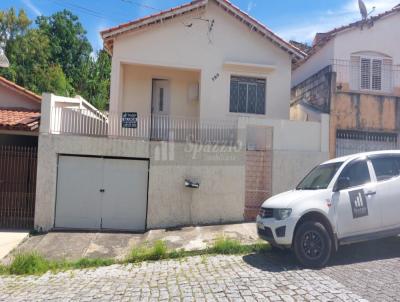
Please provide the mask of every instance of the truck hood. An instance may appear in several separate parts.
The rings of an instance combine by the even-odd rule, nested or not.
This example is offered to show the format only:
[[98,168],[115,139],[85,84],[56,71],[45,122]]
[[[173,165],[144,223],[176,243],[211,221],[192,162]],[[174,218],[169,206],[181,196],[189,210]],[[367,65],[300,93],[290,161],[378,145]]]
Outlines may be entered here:
[[318,196],[325,196],[327,191],[328,190],[292,190],[274,196],[270,198],[263,203],[262,207],[271,208],[292,208],[295,204],[300,203],[308,199],[317,197]]

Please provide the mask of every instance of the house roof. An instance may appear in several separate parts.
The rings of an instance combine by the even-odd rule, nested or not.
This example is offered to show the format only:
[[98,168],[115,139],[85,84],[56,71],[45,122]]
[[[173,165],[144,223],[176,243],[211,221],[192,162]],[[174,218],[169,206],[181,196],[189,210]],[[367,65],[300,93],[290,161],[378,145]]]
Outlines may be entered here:
[[0,129],[3,130],[38,131],[40,120],[40,112],[34,111],[18,108],[0,108]]
[[373,16],[366,20],[360,20],[340,27],[332,29],[333,30],[323,33],[317,33],[314,39],[313,44],[311,49],[308,53],[308,55],[305,60],[299,62],[298,66],[299,66],[308,60],[312,55],[316,53],[321,49],[331,40],[338,34],[344,31],[353,29],[358,28],[364,25],[372,24],[377,21],[383,18],[392,14],[400,12],[400,3],[390,10],[377,15]]
[[103,39],[105,48],[110,52],[112,52],[114,38],[120,35],[140,29],[147,26],[158,24],[164,21],[169,20],[188,13],[206,7],[209,2],[213,1],[226,11],[241,21],[251,29],[259,33],[276,45],[290,54],[295,62],[305,58],[306,54],[300,49],[284,40],[263,24],[250,16],[227,0],[194,0],[192,2],[179,6],[139,19],[129,22],[101,31],[101,35]]
[[38,102],[40,103],[42,99],[41,96],[40,96],[25,88],[20,86],[13,82],[8,80],[5,78],[0,76],[0,84],[9,88],[19,93],[24,95],[28,98],[36,102]]

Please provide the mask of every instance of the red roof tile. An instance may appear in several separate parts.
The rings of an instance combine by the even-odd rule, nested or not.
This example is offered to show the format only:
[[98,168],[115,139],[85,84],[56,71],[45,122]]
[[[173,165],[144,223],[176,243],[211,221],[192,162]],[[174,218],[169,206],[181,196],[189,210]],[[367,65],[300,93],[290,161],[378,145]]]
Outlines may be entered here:
[[32,111],[27,110],[18,108],[13,109],[7,108],[0,108],[0,129],[5,130],[14,130],[33,131],[37,131],[39,127],[40,117],[40,112]]

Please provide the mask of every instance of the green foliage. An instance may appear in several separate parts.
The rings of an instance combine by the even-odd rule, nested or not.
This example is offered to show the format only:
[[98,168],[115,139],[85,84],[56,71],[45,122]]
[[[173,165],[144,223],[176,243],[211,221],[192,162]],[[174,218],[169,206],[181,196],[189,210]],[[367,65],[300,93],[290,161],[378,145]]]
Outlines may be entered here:
[[165,259],[167,256],[167,247],[164,241],[158,240],[160,241],[156,241],[152,247],[146,246],[142,246],[134,247],[131,251],[130,255],[128,256],[127,261],[131,263],[135,263],[144,261]]
[[95,106],[101,109],[105,109],[109,98],[111,63],[109,55],[103,50],[98,52],[96,56],[92,56],[92,48],[86,36],[86,32],[76,16],[69,11],[65,10],[56,13],[50,16],[39,16],[35,22],[37,27],[31,27],[31,21],[22,9],[17,15],[14,9],[6,11],[0,11],[0,42],[6,42],[5,52],[10,62],[10,68],[0,68],[0,74],[22,86],[39,94],[47,92],[65,96],[81,95]]
[[92,259],[87,258],[83,258],[72,264],[72,267],[77,269],[88,268],[105,266],[109,266],[115,263],[115,261],[111,259],[104,259],[98,258]]
[[222,237],[218,237],[214,242],[213,246],[209,248],[208,252],[211,253],[228,255],[229,254],[243,254],[255,252],[260,253],[258,252],[263,252],[269,249],[269,245],[265,243],[258,243],[250,245],[244,245],[240,243],[240,241],[233,239]]
[[9,268],[9,272],[12,274],[21,275],[29,274],[33,275],[38,274],[42,274],[48,271],[51,267],[50,262],[42,257],[42,256],[34,252],[30,253],[24,254],[21,253],[16,255],[14,259]]

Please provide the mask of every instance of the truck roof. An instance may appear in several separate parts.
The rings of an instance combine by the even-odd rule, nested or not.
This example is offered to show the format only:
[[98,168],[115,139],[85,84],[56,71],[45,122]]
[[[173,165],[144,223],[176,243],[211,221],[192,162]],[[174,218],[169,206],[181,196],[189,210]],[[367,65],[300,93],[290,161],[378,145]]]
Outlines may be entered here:
[[393,154],[400,155],[400,150],[386,150],[382,151],[375,151],[359,153],[345,156],[332,159],[325,162],[322,164],[327,164],[340,162],[344,162],[348,161],[362,157],[366,157],[374,155],[378,155]]

